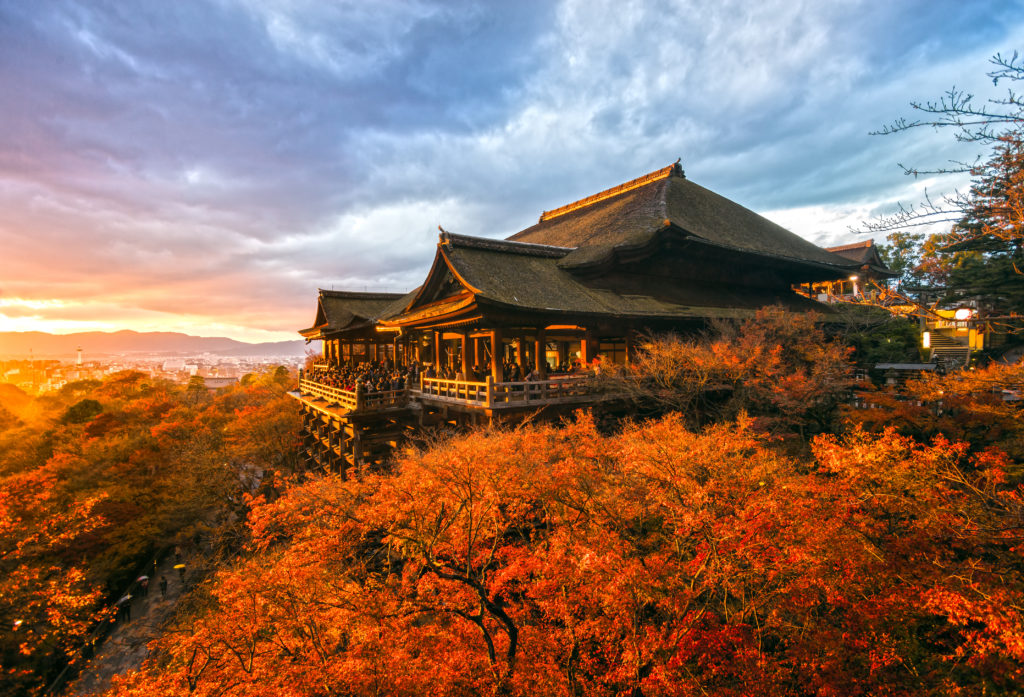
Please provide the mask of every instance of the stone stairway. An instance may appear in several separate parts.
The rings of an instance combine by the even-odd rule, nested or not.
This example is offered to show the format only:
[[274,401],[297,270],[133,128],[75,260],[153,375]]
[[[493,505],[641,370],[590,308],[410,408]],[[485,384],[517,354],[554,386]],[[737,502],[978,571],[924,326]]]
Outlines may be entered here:
[[968,366],[970,359],[970,348],[965,344],[959,342],[956,338],[932,332],[930,339],[932,352],[931,358],[934,363],[948,371],[962,368]]

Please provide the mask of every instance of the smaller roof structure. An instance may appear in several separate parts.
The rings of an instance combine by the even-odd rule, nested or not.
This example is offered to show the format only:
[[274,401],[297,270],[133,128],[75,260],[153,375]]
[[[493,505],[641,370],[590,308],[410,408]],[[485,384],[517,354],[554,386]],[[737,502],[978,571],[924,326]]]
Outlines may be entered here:
[[826,248],[830,252],[849,260],[857,265],[857,269],[863,272],[871,274],[876,277],[891,278],[899,276],[897,272],[891,271],[881,258],[873,239],[867,241]]
[[320,289],[316,317],[312,326],[299,332],[308,341],[325,338],[338,332],[369,328],[373,326],[376,319],[390,310],[393,305],[404,298],[405,294],[395,293],[376,293]]

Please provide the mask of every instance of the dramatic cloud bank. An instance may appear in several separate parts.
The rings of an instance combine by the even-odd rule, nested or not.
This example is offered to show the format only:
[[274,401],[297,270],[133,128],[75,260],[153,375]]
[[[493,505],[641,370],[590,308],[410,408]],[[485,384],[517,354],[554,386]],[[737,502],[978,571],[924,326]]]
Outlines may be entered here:
[[854,240],[847,227],[903,201],[957,185],[955,181],[916,182],[900,175],[896,162],[936,164],[974,154],[942,133],[873,138],[867,132],[907,112],[908,100],[934,98],[953,85],[988,95],[993,88],[984,76],[989,55],[1024,47],[1024,3],[1014,0],[880,2],[864,0],[666,1],[578,0],[493,3],[411,0],[324,2],[312,0],[202,0],[124,4],[113,0],[57,0],[41,3],[0,0],[0,330],[167,329],[253,340],[290,338],[312,319],[316,287],[404,291],[420,283],[432,256],[438,223],[455,232],[503,237],[534,222],[539,213],[682,158],[689,178],[768,216],[818,244]]

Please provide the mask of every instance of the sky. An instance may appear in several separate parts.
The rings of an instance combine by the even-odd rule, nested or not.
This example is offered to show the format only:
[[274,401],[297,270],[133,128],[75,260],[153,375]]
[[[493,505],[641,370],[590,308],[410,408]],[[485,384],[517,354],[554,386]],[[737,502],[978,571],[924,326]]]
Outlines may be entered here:
[[439,226],[461,234],[503,238],[536,222],[539,214],[681,159],[688,177],[823,246],[867,239],[851,229],[873,216],[966,183],[961,178],[906,178],[897,163],[933,168],[978,152],[930,128],[891,137],[869,132],[911,113],[909,102],[936,99],[954,85],[984,98],[1002,93],[986,76],[990,56],[1024,49],[1024,0],[757,0],[433,2],[425,0],[0,0],[0,331],[174,331],[252,341],[291,340],[314,320],[317,288],[404,292],[421,283],[433,259]]

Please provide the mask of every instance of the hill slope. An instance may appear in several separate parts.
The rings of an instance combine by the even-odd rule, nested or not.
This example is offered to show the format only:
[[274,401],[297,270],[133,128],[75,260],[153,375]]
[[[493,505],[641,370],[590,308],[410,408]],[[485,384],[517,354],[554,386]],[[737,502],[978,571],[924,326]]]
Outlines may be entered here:
[[74,356],[79,346],[89,356],[134,353],[162,354],[197,353],[211,353],[221,355],[248,356],[303,355],[306,347],[304,340],[257,343],[247,343],[224,337],[200,337],[174,332],[139,332],[128,330],[115,332],[87,332],[59,335],[40,332],[0,332],[0,358],[23,358],[27,356],[61,358]]

